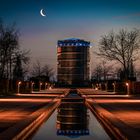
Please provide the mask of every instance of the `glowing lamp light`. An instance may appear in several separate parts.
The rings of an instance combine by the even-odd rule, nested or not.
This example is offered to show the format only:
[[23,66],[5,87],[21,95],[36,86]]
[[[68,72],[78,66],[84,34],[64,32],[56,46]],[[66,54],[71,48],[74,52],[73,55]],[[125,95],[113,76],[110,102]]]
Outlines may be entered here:
[[45,86],[45,91],[47,88],[48,83],[46,81]]
[[130,93],[130,89],[128,81],[126,84],[127,88],[127,95],[131,94]]
[[96,90],[98,90],[97,86],[95,89]]
[[42,82],[39,82],[39,91],[40,91],[42,86]]
[[129,83],[126,83],[126,86],[129,86]]
[[17,94],[21,93],[20,92],[20,89],[21,81],[19,81],[17,87],[18,85]]
[[31,82],[31,94],[33,91],[33,87],[35,83],[33,82]]
[[21,83],[21,81],[19,81],[18,84],[19,86]]

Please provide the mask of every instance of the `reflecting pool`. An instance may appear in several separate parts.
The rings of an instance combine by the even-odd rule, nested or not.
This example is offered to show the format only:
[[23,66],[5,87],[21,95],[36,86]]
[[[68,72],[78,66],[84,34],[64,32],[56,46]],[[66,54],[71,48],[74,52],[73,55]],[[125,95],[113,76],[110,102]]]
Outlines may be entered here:
[[54,112],[46,122],[42,124],[42,125],[37,132],[33,135],[31,139],[34,140],[69,140],[73,139],[80,140],[110,140],[110,138],[98,121],[89,109],[87,109],[84,103],[84,99],[80,97],[74,95],[74,98],[71,98],[71,95],[67,97],[62,99],[61,101],[62,101],[60,105]]

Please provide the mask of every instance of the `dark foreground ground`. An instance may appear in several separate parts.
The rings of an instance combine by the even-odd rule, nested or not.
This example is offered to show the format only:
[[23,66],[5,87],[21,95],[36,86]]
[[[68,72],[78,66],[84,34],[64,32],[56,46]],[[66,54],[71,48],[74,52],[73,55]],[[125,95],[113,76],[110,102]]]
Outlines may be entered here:
[[[0,99],[0,140],[8,140],[15,139],[19,137],[19,140],[23,132],[23,136],[25,131],[26,131],[25,128],[26,128],[28,132],[30,129],[30,127],[28,131],[29,124],[33,124],[31,123],[35,121],[36,125],[38,123],[43,119],[51,114],[55,107],[59,104],[61,96],[63,96],[66,91],[68,90],[64,89],[57,89],[53,90],[53,89],[50,91],[43,91],[39,93],[27,94],[21,94],[14,96],[5,97],[1,96]],[[35,123],[34,125],[31,126],[35,126]]]
[[[36,129],[42,120],[47,119],[51,114],[54,109],[59,105],[61,97],[68,93],[68,89],[54,89],[47,91],[43,91],[39,93],[25,94],[13,96],[5,97],[1,96],[0,99],[0,140],[15,140],[23,138],[27,138],[27,135],[33,130],[31,129]],[[109,131],[107,131],[116,137],[112,137],[120,140],[123,139],[136,140],[140,140],[140,95],[135,96],[119,95],[112,93],[98,91],[91,89],[78,89],[79,93],[86,98],[86,102],[88,106],[101,122]]]
[[125,139],[136,140],[140,140],[140,95],[135,96],[119,95],[115,95],[114,93],[110,93],[99,91],[88,89],[79,89],[82,95],[82,96],[86,97],[87,104],[91,107],[96,114],[101,120],[102,121],[115,132],[118,137],[118,139]]

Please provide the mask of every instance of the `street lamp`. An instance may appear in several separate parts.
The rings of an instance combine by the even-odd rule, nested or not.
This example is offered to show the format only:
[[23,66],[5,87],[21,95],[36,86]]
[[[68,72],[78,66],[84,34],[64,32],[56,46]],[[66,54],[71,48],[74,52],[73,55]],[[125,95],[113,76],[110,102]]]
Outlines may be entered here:
[[107,91],[108,90],[108,86],[106,81],[105,86],[105,90]]
[[49,89],[50,90],[53,88],[50,86]]
[[127,95],[131,94],[130,93],[130,89],[129,84],[130,83],[126,82],[127,91]]
[[48,83],[45,83],[45,90],[46,90]]
[[40,82],[39,87],[39,92],[41,90],[42,82]]
[[113,85],[114,93],[116,92],[116,87],[115,83],[111,84]]
[[20,93],[20,89],[21,81],[19,81],[18,84],[18,92],[17,90],[18,94]]
[[33,91],[34,82],[31,82],[31,94]]

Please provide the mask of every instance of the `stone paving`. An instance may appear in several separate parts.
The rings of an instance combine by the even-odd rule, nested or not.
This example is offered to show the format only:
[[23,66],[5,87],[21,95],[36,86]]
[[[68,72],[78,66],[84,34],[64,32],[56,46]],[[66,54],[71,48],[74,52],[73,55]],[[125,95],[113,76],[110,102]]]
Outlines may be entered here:
[[[136,140],[140,140],[140,97],[139,95],[135,96],[119,95],[113,95],[109,93],[106,94],[108,95],[102,95],[102,91],[98,91],[89,89],[84,90],[84,89],[79,90],[81,91],[82,96],[86,97],[88,103],[95,109],[98,114],[108,121],[110,125],[113,125],[116,130],[120,132],[124,139]],[[97,92],[101,94],[97,95]],[[89,93],[91,94],[88,94]]]
[[[32,120],[31,118],[34,118],[38,116],[43,112],[39,111],[37,110],[39,110],[45,106],[46,106],[46,109],[50,107],[48,105],[52,103],[55,99],[55,103],[61,96],[63,96],[66,89],[63,89],[59,90],[52,90],[47,93],[47,91],[43,91],[39,93],[29,94],[19,94],[15,96],[3,97],[0,98],[0,140],[1,138],[4,140],[4,139],[8,139],[8,134],[4,138],[3,135],[9,129],[11,132],[10,128],[12,128],[15,126],[16,126],[22,122],[23,122],[28,118],[30,117],[30,121],[31,120]],[[36,115],[33,115],[31,114],[35,114]],[[8,132],[9,134],[9,131]]]

